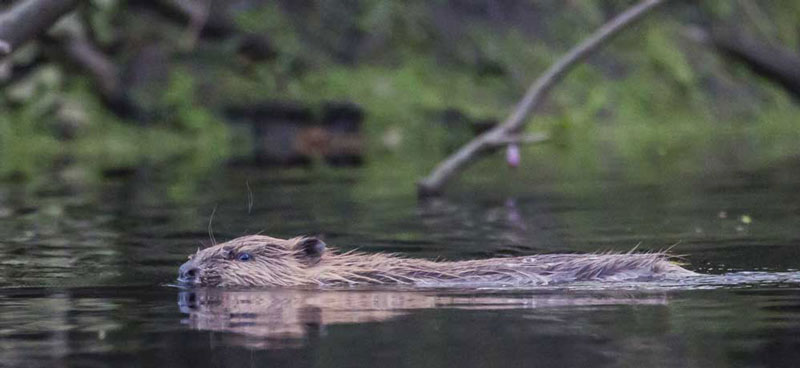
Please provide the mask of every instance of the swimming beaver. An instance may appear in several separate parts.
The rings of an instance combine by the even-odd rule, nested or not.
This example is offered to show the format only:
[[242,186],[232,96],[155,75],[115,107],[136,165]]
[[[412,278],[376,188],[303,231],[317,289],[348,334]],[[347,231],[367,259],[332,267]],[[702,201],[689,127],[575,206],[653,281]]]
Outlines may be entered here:
[[354,251],[342,252],[327,248],[322,240],[312,237],[299,237],[286,240],[260,235],[242,237],[198,251],[180,267],[178,281],[188,285],[217,287],[304,286],[310,285],[327,286],[373,284],[389,284],[422,286],[497,285],[527,286],[576,281],[613,281],[659,279],[695,275],[695,273],[670,262],[666,253],[631,254],[556,254],[448,262],[406,258],[393,254],[368,254]]

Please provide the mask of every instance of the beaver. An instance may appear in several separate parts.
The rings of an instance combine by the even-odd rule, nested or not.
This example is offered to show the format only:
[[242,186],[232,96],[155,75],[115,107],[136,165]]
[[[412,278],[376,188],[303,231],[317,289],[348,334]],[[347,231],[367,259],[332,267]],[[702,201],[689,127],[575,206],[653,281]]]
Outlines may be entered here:
[[282,239],[259,235],[241,237],[197,251],[180,267],[178,281],[185,285],[208,287],[284,287],[307,286],[399,285],[444,287],[451,286],[532,286],[579,281],[635,281],[674,278],[697,274],[671,262],[669,255],[663,252],[636,254],[632,253],[554,254],[458,261],[441,261],[407,258],[394,254],[381,253],[371,254],[354,251],[343,252],[328,248],[323,241],[315,237],[300,237]]

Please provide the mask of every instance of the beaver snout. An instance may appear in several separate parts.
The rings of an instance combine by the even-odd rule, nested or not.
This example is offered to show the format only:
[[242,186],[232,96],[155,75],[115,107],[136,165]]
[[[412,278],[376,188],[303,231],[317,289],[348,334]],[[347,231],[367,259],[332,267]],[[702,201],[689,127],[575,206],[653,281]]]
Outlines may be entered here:
[[197,278],[199,272],[197,266],[190,260],[180,266],[179,270],[179,274],[178,281],[182,283],[189,284],[194,284]]

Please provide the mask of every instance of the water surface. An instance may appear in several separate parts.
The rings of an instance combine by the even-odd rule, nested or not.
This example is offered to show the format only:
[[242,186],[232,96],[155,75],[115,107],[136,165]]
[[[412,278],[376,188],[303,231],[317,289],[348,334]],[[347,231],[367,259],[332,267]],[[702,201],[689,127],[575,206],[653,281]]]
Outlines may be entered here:
[[[800,358],[800,213],[800,177],[795,164],[756,172],[734,171],[647,183],[606,173],[579,179],[536,175],[492,179],[505,183],[496,190],[467,179],[444,199],[417,201],[410,186],[391,179],[374,179],[368,170],[286,171],[227,167],[200,180],[148,167],[94,181],[61,171],[35,181],[0,183],[0,366],[349,366],[415,367],[424,366],[794,366]],[[657,250],[673,246],[691,269],[710,275],[702,281],[683,284],[571,284],[529,289],[364,289],[342,290],[277,289],[249,290],[182,289],[169,286],[187,255],[212,241],[208,231],[210,215],[215,241],[258,232],[281,237],[320,233],[328,244],[345,249],[401,252],[413,257],[460,259],[566,252]]]

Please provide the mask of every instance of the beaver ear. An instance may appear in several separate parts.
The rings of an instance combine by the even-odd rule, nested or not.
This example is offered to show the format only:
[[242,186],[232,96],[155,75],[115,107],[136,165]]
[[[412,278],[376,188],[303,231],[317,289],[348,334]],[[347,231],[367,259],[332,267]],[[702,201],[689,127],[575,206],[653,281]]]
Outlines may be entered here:
[[316,263],[325,251],[326,244],[322,240],[312,237],[307,238],[303,238],[295,245],[296,249],[301,251],[299,254],[300,257],[309,264]]

